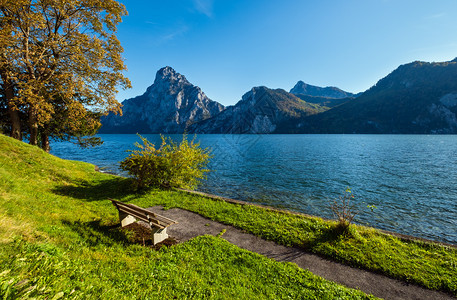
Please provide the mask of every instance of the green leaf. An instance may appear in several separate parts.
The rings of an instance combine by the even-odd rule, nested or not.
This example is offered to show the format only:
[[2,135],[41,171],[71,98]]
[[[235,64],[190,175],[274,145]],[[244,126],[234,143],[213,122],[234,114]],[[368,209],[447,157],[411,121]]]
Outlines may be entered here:
[[64,296],[64,292],[60,291],[62,292],[57,293],[52,299],[52,300],[56,300],[62,298]]

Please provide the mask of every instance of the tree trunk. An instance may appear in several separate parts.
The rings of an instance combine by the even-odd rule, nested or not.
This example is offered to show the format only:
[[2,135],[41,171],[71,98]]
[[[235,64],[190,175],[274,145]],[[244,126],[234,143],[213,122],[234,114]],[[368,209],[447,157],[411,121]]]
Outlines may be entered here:
[[21,128],[20,119],[19,115],[18,110],[14,109],[9,105],[8,106],[8,112],[10,117],[11,125],[11,131],[10,135],[11,137],[16,139],[22,141],[22,137]]
[[32,145],[37,145],[38,143],[38,126],[37,117],[35,111],[35,110],[32,106],[29,110],[29,129],[30,133],[29,144]]
[[41,148],[45,151],[49,153],[50,149],[49,135],[44,131],[41,134]]
[[22,139],[21,124],[19,115],[19,111],[13,107],[12,108],[11,102],[14,97],[14,92],[13,85],[3,70],[0,71],[0,76],[3,82],[4,93],[7,105],[7,108],[10,119],[11,124],[11,129],[10,136],[21,141]]

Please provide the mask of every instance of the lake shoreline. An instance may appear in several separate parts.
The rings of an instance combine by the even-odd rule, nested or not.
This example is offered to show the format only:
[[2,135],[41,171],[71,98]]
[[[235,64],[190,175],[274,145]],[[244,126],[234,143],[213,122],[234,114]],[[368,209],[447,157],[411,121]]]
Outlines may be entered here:
[[[308,214],[291,210],[279,208],[276,207],[243,200],[239,200],[209,193],[195,190],[191,190],[179,188],[175,188],[177,190],[188,193],[206,197],[211,199],[223,201],[234,204],[245,205],[249,205],[273,211],[282,212],[305,217],[312,218],[320,218],[326,221],[334,221],[336,220],[314,215]],[[411,241],[416,241],[434,244],[457,249],[457,244],[454,244],[430,239],[414,236],[378,228],[371,225],[369,226],[355,222],[356,225],[370,227],[374,228],[385,234],[394,236],[402,240]],[[113,172],[105,172],[101,170],[99,166],[94,165],[95,171],[102,173],[124,178],[129,178]]]
[[[224,201],[229,203],[243,205],[248,205],[257,207],[273,211],[281,212],[311,218],[318,218],[322,219],[326,221],[336,221],[333,219],[329,219],[324,217],[283,209],[270,206],[247,201],[239,200],[216,195],[204,192],[191,190],[183,189],[178,188],[177,190],[210,198],[216,200]],[[453,244],[420,237],[389,231],[381,229],[371,226],[367,226],[362,224],[358,224],[355,222],[356,225],[374,228],[382,233],[394,236],[402,240],[424,242],[457,249],[457,244]]]

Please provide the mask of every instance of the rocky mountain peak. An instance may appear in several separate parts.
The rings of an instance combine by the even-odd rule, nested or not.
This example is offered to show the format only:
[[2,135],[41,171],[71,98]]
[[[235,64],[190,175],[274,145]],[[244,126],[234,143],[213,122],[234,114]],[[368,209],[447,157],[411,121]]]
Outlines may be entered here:
[[185,88],[192,88],[201,92],[200,88],[193,85],[187,80],[185,76],[175,71],[172,67],[166,66],[157,71],[155,79],[153,84],[147,89],[146,94],[155,94],[160,93],[158,94],[168,93],[173,94],[178,93]]
[[181,82],[186,84],[190,84],[183,74],[182,75],[174,70],[172,67],[168,66],[162,68],[157,71],[156,76],[154,83],[155,84],[159,84],[162,82],[170,82],[172,83],[177,82]]
[[100,131],[102,133],[110,133],[114,132],[123,133],[180,133],[185,131],[188,125],[211,117],[223,110],[224,106],[210,99],[203,93],[199,87],[192,84],[182,75],[169,66],[160,69],[157,73],[153,84],[149,87],[143,95],[123,101],[123,116],[119,116],[109,115],[101,121],[103,125]]

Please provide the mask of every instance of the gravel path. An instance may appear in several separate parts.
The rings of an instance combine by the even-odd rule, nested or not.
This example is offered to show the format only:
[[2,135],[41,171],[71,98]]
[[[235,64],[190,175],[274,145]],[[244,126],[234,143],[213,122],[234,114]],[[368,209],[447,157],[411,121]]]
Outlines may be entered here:
[[380,275],[351,267],[327,260],[313,254],[308,253],[300,249],[282,246],[270,241],[267,241],[250,234],[244,232],[231,226],[212,221],[195,213],[176,208],[167,210],[164,210],[160,207],[152,207],[147,209],[170,218],[180,223],[172,225],[168,229],[168,234],[180,241],[185,241],[200,235],[216,235],[226,228],[226,231],[222,237],[229,242],[247,250],[258,253],[278,261],[284,261],[296,263],[301,268],[310,270],[311,272],[324,278],[341,284],[351,288],[355,288],[384,299],[457,299],[450,295],[443,293],[429,290]]

